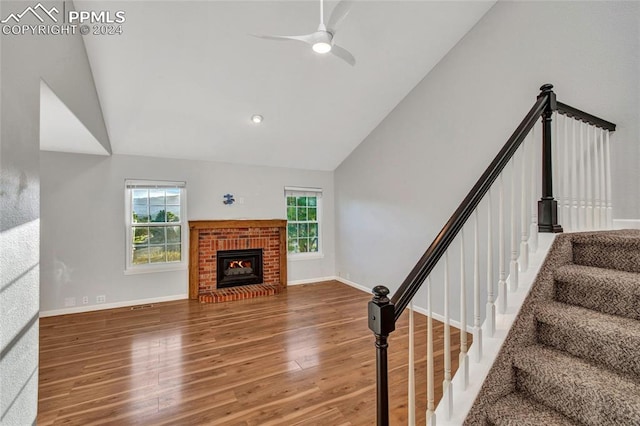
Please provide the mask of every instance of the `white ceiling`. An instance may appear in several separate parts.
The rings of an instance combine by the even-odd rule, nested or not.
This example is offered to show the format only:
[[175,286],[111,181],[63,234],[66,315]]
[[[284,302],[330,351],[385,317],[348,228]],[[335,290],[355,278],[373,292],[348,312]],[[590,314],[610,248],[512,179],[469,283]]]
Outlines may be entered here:
[[[495,2],[479,1],[356,1],[337,32],[334,41],[353,53],[357,61],[353,68],[336,57],[319,55],[303,44],[254,38],[248,34],[306,34],[316,30],[319,20],[319,1],[97,1],[75,0],[77,10],[123,10],[127,13],[122,35],[84,37],[109,135],[113,153],[205,160],[322,170],[334,170],[349,154],[471,28]],[[257,126],[250,121],[251,114],[264,115],[264,122]],[[325,17],[329,16],[336,2],[325,2]]]

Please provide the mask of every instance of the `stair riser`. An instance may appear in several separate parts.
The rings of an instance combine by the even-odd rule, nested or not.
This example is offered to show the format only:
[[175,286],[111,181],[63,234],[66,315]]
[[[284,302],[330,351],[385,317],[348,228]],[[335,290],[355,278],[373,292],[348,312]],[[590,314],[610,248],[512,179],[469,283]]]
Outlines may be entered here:
[[[635,406],[631,408],[623,406],[614,398],[609,398],[599,389],[590,389],[574,385],[565,377],[540,377],[516,368],[516,386],[517,390],[569,417],[573,420],[589,426],[606,426],[637,425],[640,418],[640,402]],[[570,376],[572,372],[568,371],[564,375]]]
[[640,335],[635,339],[622,341],[611,336],[604,336],[593,333],[584,332],[580,330],[563,328],[538,321],[537,332],[538,342],[569,353],[573,355],[596,363],[605,365],[611,369],[631,376],[640,381],[640,357],[638,352],[640,347]]
[[518,393],[510,393],[488,409],[487,413],[489,426],[577,426],[577,424],[571,421],[557,412],[535,402],[523,395]]
[[597,288],[579,283],[555,281],[555,300],[565,303],[579,306],[609,314],[640,320],[640,297],[632,295],[619,293],[603,287]]

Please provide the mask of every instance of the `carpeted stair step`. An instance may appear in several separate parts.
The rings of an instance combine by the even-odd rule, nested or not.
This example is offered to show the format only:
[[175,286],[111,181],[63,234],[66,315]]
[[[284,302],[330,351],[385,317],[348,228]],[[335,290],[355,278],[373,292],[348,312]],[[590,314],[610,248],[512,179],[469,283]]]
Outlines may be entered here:
[[529,398],[518,392],[513,392],[500,399],[487,410],[487,419],[490,425],[501,426],[576,426],[579,425],[558,412]]
[[521,348],[515,353],[513,364],[516,374],[516,390],[557,411],[576,422],[592,426],[605,426],[636,425],[640,424],[640,384],[636,381],[557,350],[539,344]]
[[630,272],[579,265],[568,264],[559,268],[554,272],[555,286],[555,299],[568,304],[576,305],[609,314],[622,316],[640,320],[640,273]]
[[577,234],[572,241],[573,262],[574,264],[626,271],[629,272],[640,272],[640,230],[622,230],[615,231]]
[[628,318],[607,314],[576,306],[558,302],[549,301],[543,303],[536,309],[537,329],[537,336],[540,343],[562,350],[576,356],[605,366],[620,373],[628,375],[640,383],[640,321]]

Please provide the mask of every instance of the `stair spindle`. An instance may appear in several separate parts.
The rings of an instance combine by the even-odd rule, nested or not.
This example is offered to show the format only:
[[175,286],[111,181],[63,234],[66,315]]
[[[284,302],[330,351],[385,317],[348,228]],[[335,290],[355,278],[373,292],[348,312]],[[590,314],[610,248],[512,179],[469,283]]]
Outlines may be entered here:
[[579,166],[580,170],[579,187],[580,187],[579,194],[580,207],[579,210],[579,230],[584,230],[587,228],[586,215],[586,175],[585,152],[586,148],[585,135],[585,127],[583,122],[579,122],[579,142],[580,140],[579,149]]
[[486,316],[487,330],[489,337],[494,337],[496,327],[495,324],[495,317],[496,313],[495,308],[495,302],[493,284],[493,258],[492,254],[493,246],[492,215],[491,194],[491,190],[490,188],[486,196],[487,200],[487,212],[488,210],[487,232],[487,297]]
[[414,331],[414,310],[413,301],[411,301],[409,305],[409,328],[408,333],[409,337],[408,358],[408,425],[415,426],[415,408],[416,404],[415,393],[415,346]]
[[594,218],[593,216],[594,224],[594,229],[602,229],[602,226],[600,222],[601,212],[601,182],[600,178],[601,174],[600,169],[601,159],[600,140],[600,128],[594,128]]
[[587,125],[586,128],[586,195],[586,226],[588,230],[594,230],[594,225],[593,218],[594,214],[593,201],[594,196],[593,193],[593,183],[592,160],[592,151],[594,128],[595,127]]
[[[519,283],[519,279],[518,275],[519,271],[518,258],[518,233],[516,219],[516,188],[517,182],[515,178],[516,174],[516,164],[515,157],[517,154],[512,157],[511,164],[512,175],[510,189],[511,187],[510,200],[510,222],[511,256],[509,274],[510,291],[514,292],[517,290]],[[505,311],[506,313],[507,302],[505,299]]]
[[571,157],[571,214],[570,212],[571,219],[571,231],[580,230],[578,216],[579,218],[579,206],[578,183],[578,166],[577,141],[576,120],[571,119],[571,150],[572,148]]
[[520,190],[521,194],[520,202],[521,224],[520,222],[521,230],[520,255],[520,271],[525,271],[528,269],[529,261],[528,227],[527,204],[527,186],[526,182],[527,176],[527,161],[529,153],[529,144],[526,138],[522,146],[521,169],[521,178],[520,176],[521,186]]
[[566,116],[562,115],[562,140],[556,141],[562,144],[562,150],[563,154],[562,163],[562,185],[558,187],[562,188],[562,223],[565,230],[571,230],[575,228],[571,218],[570,177],[569,134],[569,120]]
[[449,302],[450,290],[448,250],[444,253],[444,379],[442,389],[443,387],[443,398],[445,398],[447,420],[449,420],[453,413],[453,390],[451,384],[451,342],[450,321]]
[[600,128],[599,142],[600,148],[600,168],[599,166],[600,174],[600,223],[601,229],[607,229],[606,208],[606,178],[605,159],[606,155],[605,153],[604,138],[605,130]]
[[474,298],[474,312],[473,335],[473,343],[472,347],[474,348],[475,361],[479,363],[482,358],[482,331],[481,326],[480,301],[481,297],[480,286],[480,267],[479,244],[479,229],[478,212],[476,208],[473,213],[474,227],[474,260],[473,258],[474,270],[473,288]]
[[427,295],[427,365],[427,404],[426,421],[427,425],[435,426],[436,422],[434,396],[434,368],[433,333],[433,327],[432,294],[432,289],[430,277],[426,277]]
[[499,257],[498,261],[499,269],[498,294],[498,313],[505,314],[507,307],[507,292],[506,279],[505,256],[504,213],[504,185],[503,172],[499,177],[498,188],[499,186],[498,217],[498,227],[499,225],[498,233]]
[[606,157],[605,164],[606,174],[605,172],[606,186],[606,191],[607,213],[606,211],[607,227],[609,229],[613,229],[612,208],[612,190],[611,167],[610,144],[610,131],[605,129],[605,142],[604,146],[605,156]]
[[537,201],[538,195],[537,186],[538,179],[537,156],[536,136],[535,126],[531,129],[532,141],[532,149],[533,155],[531,155],[531,166],[530,170],[531,174],[530,182],[531,206],[531,216],[530,233],[529,231],[530,239],[529,244],[532,252],[536,252],[538,248],[538,206]]
[[469,380],[468,347],[467,334],[467,314],[466,291],[466,279],[465,258],[464,227],[460,233],[460,343],[459,368],[463,378],[461,385],[463,392],[467,388]]

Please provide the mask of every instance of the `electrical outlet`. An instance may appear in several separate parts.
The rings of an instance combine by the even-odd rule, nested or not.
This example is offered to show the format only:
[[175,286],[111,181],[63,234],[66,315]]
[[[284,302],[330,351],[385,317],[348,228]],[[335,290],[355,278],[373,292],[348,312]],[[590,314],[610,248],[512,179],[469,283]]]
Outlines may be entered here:
[[89,302],[89,297],[87,296],[83,296],[82,299],[82,304],[88,304]]
[[106,296],[104,295],[99,295],[97,296],[96,297],[96,303],[105,303],[106,301]]
[[350,273],[348,272],[347,271],[345,279],[346,278],[348,280],[350,280]]
[[72,307],[76,305],[76,298],[74,297],[67,297],[64,299],[65,307]]
[[244,197],[238,197],[238,204],[244,204],[245,202],[245,201]]

